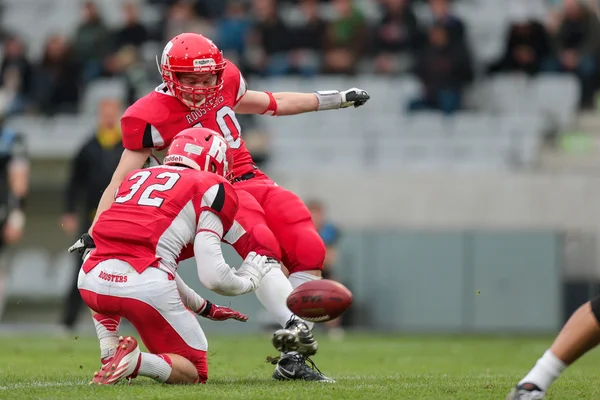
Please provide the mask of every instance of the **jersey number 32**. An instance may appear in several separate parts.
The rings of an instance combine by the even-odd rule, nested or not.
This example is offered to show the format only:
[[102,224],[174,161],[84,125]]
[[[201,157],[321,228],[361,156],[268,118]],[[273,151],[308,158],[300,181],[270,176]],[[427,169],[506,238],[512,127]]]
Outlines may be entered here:
[[[160,207],[165,199],[154,196],[155,192],[165,192],[173,188],[177,182],[181,177],[178,173],[172,172],[162,172],[156,175],[149,181],[147,180],[153,175],[151,170],[141,170],[130,177],[128,181],[132,182],[127,193],[115,198],[115,203],[125,203],[136,199],[136,204],[143,206]],[[142,189],[144,189],[139,196],[135,195]]]

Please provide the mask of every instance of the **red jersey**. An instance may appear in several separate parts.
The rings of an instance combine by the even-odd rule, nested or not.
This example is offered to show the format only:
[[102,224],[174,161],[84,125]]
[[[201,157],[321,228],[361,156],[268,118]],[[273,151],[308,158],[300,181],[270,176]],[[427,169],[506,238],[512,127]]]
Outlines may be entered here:
[[224,233],[231,228],[238,208],[238,200],[237,195],[231,184],[218,175],[182,167],[166,166],[159,166],[136,170],[127,175],[116,194],[114,202],[109,209],[102,213],[94,226],[92,234],[96,247],[82,268],[86,273],[93,269],[98,263],[107,259],[115,258],[127,262],[140,273],[149,267],[156,267],[175,274],[178,259],[183,248],[194,241],[197,232],[203,230],[200,217],[201,212],[209,211],[218,215],[223,225]]
[[175,135],[185,129],[196,126],[200,126],[211,129],[221,134],[225,137],[233,151],[234,161],[233,169],[236,176],[242,175],[254,169],[252,158],[241,136],[241,129],[234,111],[236,106],[247,90],[247,84],[238,68],[228,60],[227,65],[223,72],[223,88],[219,95],[207,102],[200,108],[196,110],[191,110],[175,97],[170,92],[165,84],[160,85],[152,92],[138,100],[126,110],[121,120],[122,140],[125,148],[131,150],[139,150],[143,148],[154,148],[160,150],[167,148]]

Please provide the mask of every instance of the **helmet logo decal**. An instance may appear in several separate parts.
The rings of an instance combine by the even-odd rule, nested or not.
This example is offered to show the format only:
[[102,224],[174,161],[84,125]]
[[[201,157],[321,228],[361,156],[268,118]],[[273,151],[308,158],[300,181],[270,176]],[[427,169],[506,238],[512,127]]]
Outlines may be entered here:
[[192,143],[186,143],[184,147],[184,151],[188,153],[196,154],[197,155],[201,155],[203,149],[202,147]]

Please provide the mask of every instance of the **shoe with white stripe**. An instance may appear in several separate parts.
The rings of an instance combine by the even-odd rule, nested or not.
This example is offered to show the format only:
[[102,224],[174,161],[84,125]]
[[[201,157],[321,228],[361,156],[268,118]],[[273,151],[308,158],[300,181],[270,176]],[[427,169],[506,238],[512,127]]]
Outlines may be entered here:
[[124,379],[129,378],[134,378],[137,374],[141,359],[141,353],[137,341],[134,337],[129,336],[127,337],[120,337],[116,352],[110,361],[103,365],[100,371],[94,372],[94,377],[90,384],[105,385],[110,385],[115,384]]

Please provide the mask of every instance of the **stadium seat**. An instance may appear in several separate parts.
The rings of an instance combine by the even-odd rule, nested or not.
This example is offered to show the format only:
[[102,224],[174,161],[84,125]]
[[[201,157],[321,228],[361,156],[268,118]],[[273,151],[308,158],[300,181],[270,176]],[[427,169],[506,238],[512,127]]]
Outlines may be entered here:
[[505,113],[507,112],[518,113],[528,109],[531,98],[530,81],[526,76],[514,74],[501,74],[490,78],[485,84],[484,94],[482,109],[486,111]]
[[577,111],[580,95],[580,86],[578,80],[573,76],[564,74],[562,75],[542,75],[533,80],[532,85],[533,94],[531,104],[559,127],[563,129],[568,127],[573,121]]

